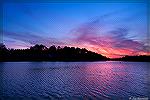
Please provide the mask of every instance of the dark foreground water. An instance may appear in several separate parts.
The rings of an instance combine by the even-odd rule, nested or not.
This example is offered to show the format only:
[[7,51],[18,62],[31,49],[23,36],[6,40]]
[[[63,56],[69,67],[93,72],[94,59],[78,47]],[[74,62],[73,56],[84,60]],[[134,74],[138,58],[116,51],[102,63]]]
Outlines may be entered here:
[[5,100],[23,100],[49,100],[58,99],[81,100],[79,99],[104,100],[110,99],[117,100],[132,100],[135,98],[143,98],[146,100],[150,99],[150,63],[146,62],[4,62],[0,64],[0,99]]

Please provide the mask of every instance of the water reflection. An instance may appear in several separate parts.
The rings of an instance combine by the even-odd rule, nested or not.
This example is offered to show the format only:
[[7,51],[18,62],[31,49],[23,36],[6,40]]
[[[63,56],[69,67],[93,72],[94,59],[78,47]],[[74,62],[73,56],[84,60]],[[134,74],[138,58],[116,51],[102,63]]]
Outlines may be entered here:
[[10,96],[10,99],[17,97],[25,98],[52,99],[68,99],[72,98],[77,99],[87,99],[85,98],[92,99],[127,99],[132,96],[139,97],[150,97],[150,81],[149,77],[150,77],[149,71],[150,71],[149,63],[143,62],[8,62],[6,63],[0,63],[0,78],[1,82],[0,87],[0,98],[2,98]]

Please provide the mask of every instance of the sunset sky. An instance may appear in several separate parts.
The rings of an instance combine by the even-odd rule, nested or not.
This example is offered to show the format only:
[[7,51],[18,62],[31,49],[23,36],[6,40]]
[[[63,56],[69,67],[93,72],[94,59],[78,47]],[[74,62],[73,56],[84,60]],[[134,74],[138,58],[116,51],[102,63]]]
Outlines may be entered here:
[[28,48],[33,45],[38,44],[43,44],[49,47],[49,46],[53,45],[60,46],[71,46],[85,48],[111,58],[117,57],[121,57],[125,55],[150,55],[150,45],[148,42],[150,39],[148,35],[148,5],[146,1],[141,2],[113,2],[85,3],[76,2],[74,3],[66,3],[68,2],[60,3],[33,2],[31,3],[26,2],[16,3],[18,2],[12,3],[8,2],[3,4],[3,26],[2,30],[3,36],[3,41],[5,45],[9,48]]

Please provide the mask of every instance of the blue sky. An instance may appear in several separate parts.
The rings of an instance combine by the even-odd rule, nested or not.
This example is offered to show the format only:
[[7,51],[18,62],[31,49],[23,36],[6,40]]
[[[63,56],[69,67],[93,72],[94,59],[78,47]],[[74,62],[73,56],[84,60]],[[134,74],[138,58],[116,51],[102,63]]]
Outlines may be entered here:
[[[143,2],[141,3],[137,2],[131,3],[132,2],[126,3],[115,2],[111,3],[107,2],[97,3],[66,3],[68,2],[60,3],[42,3],[38,2],[26,3],[3,3],[3,26],[2,30],[4,35],[3,40],[7,47],[14,48],[26,48],[33,45],[37,43],[41,43],[47,46],[56,45],[65,46],[63,45],[71,46],[75,46],[84,47],[90,50],[112,57],[115,55],[115,57],[125,55],[125,53],[121,54],[122,50],[126,52],[131,55],[143,54],[146,52],[145,48],[150,48],[147,45],[147,16],[148,18],[147,11],[147,2]],[[109,53],[108,48],[110,48],[115,51],[113,55]],[[134,43],[138,47],[130,48]],[[123,45],[121,44],[127,42],[128,43]],[[104,46],[105,43],[109,46]],[[129,47],[126,45],[129,44]]]

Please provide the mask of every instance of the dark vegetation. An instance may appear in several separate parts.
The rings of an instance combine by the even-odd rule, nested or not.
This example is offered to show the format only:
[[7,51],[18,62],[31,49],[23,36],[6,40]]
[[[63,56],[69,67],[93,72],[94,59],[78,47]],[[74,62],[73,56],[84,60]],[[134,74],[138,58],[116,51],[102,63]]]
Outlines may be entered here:
[[120,58],[112,59],[106,58],[106,57],[91,51],[86,50],[88,49],[82,48],[83,49],[72,47],[68,47],[66,46],[62,48],[59,46],[57,47],[53,45],[54,46],[49,47],[49,48],[41,44],[41,45],[36,44],[36,45],[31,47],[28,49],[12,49],[6,48],[6,46],[5,45],[1,43],[0,46],[0,60],[1,62],[6,61],[107,61],[105,60],[112,61],[141,61],[150,62],[150,56],[127,56]]
[[150,56],[142,55],[138,55],[140,56],[127,56],[120,58],[112,59],[110,60],[119,61],[130,61],[143,62],[150,62]]
[[35,46],[30,47],[30,49],[7,49],[4,44],[0,44],[0,61],[92,61],[107,60],[107,58],[101,55],[94,52],[88,51],[88,50],[84,48],[82,49],[73,47],[69,47],[65,46],[66,47],[62,48],[59,46],[56,48],[54,45],[50,47],[49,48],[41,44],[41,45],[36,44]]

